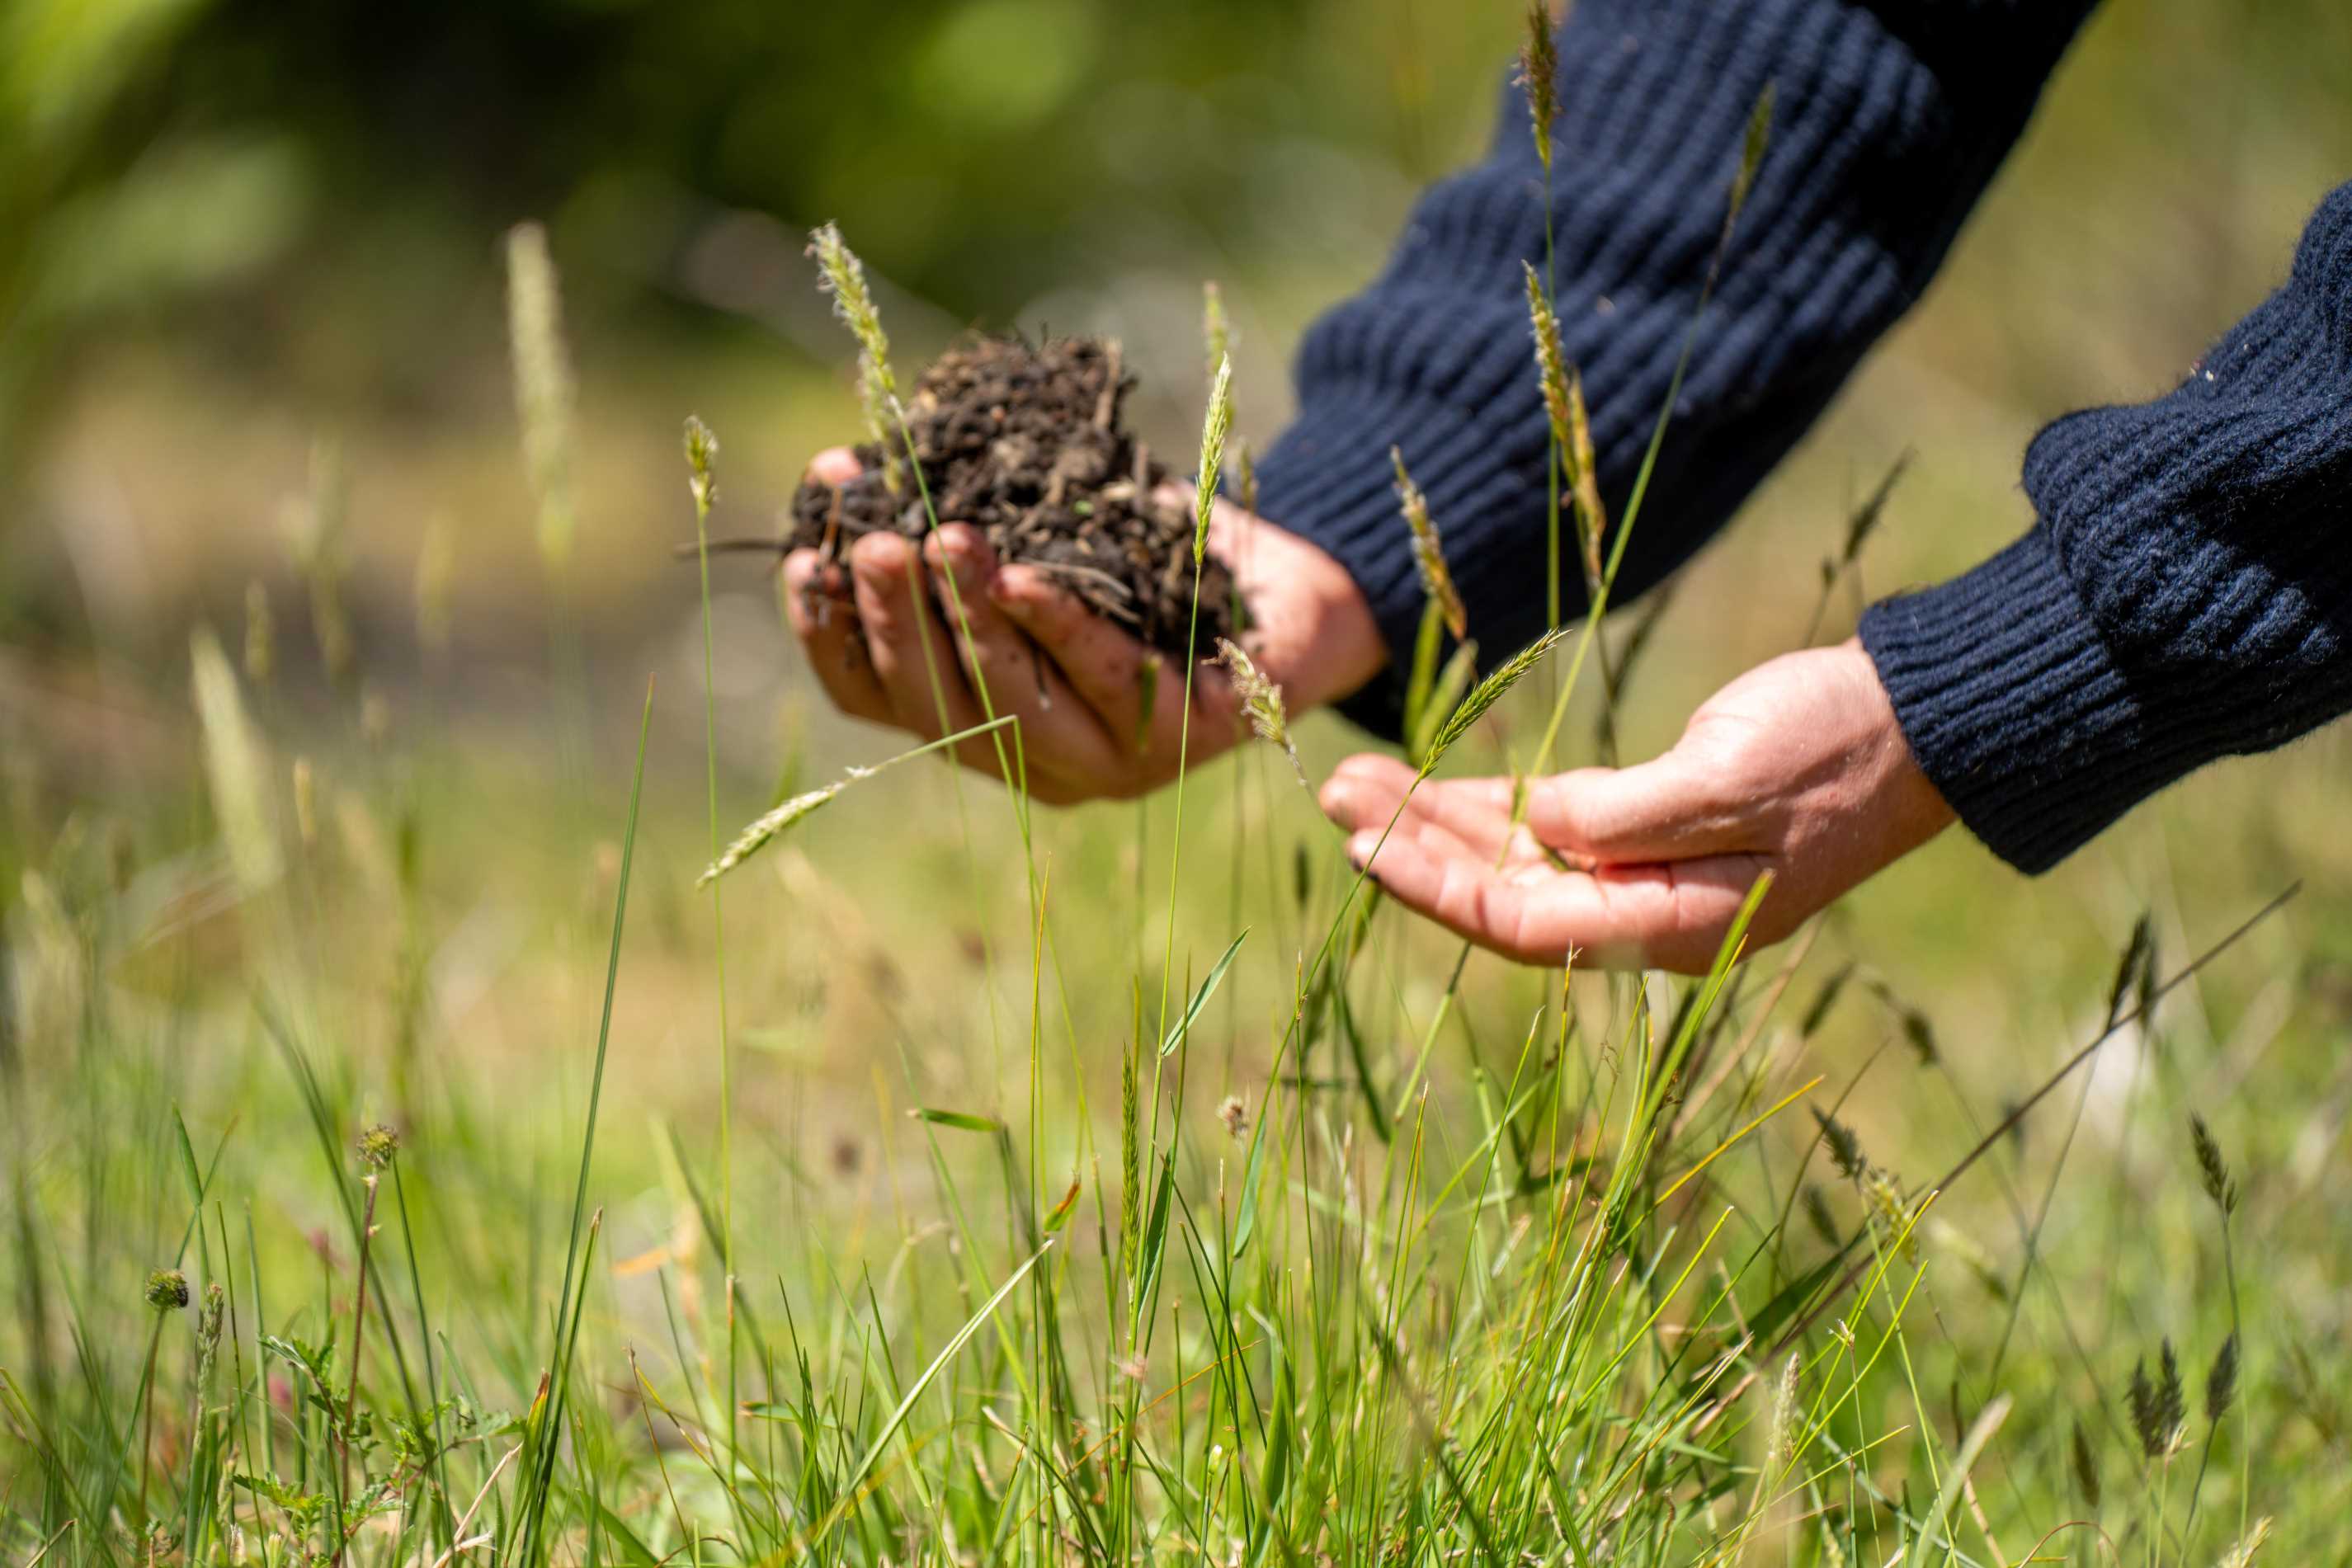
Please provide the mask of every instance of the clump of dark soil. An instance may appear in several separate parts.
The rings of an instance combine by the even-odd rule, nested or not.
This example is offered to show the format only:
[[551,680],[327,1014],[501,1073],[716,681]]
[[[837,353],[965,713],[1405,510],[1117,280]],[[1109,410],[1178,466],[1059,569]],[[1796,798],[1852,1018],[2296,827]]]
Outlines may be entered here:
[[[1117,344],[1092,339],[1061,339],[1034,346],[1014,339],[985,338],[949,352],[924,372],[906,404],[914,463],[892,434],[889,454],[870,442],[856,449],[865,472],[840,487],[813,477],[801,486],[793,501],[786,549],[814,548],[838,560],[865,534],[887,528],[919,540],[929,528],[914,461],[940,522],[981,528],[998,559],[1047,571],[1089,606],[1165,653],[1183,658],[1192,603],[1192,517],[1188,508],[1156,496],[1169,471],[1123,424],[1121,404],[1134,380],[1124,374]],[[1218,638],[1234,636],[1234,588],[1228,570],[1212,555],[1201,568],[1197,655],[1207,656]],[[897,467],[896,490],[886,476],[886,460]]]

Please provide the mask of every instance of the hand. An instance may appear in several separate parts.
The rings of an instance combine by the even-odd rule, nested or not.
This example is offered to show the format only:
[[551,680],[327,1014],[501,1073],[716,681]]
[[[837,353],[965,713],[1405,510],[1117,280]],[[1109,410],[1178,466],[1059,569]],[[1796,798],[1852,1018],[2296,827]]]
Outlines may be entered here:
[[[1857,641],[1778,657],[1731,683],[1699,709],[1673,749],[1639,767],[1580,769],[1528,784],[1524,825],[1512,829],[1509,779],[1427,782],[1406,797],[1414,772],[1391,758],[1365,755],[1345,762],[1321,791],[1325,811],[1351,832],[1348,852],[1391,897],[1476,943],[1520,961],[1557,966],[1579,951],[1607,964],[1705,972],[1759,874],[1770,871],[1775,881],[1749,929],[1755,944],[1776,942],[1842,894],[1946,828],[1955,817],[1914,761],[1872,661]],[[1375,858],[1374,846],[1402,801],[1404,810]]]
[[[843,712],[929,738],[986,722],[977,681],[982,680],[995,716],[1015,715],[1029,794],[1049,803],[1143,794],[1177,776],[1184,680],[1181,667],[1133,638],[1039,570],[996,560],[979,529],[948,521],[920,545],[921,581],[916,545],[894,533],[868,534],[851,549],[847,572],[805,549],[784,560],[786,610],[822,685]],[[1319,549],[1220,499],[1211,523],[1209,549],[1231,567],[1255,622],[1243,641],[1296,714],[1350,692],[1380,671],[1386,654],[1370,612],[1344,569]],[[1223,670],[1205,663],[1195,669],[1186,761],[1197,764],[1230,747],[1244,732],[1238,699]],[[963,765],[997,776],[1000,737],[1008,761],[1014,756],[1011,734],[964,741],[954,749]],[[817,456],[811,473],[836,484],[856,476],[857,461],[845,448]],[[1160,664],[1150,714],[1143,712],[1145,661]],[[936,694],[923,652],[927,636],[940,680]]]

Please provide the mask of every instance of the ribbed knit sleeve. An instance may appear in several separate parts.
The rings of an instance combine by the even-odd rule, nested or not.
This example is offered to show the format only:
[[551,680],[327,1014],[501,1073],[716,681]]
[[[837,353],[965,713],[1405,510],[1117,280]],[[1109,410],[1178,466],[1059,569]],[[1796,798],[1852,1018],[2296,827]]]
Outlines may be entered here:
[[[1869,346],[1915,300],[2029,115],[2042,85],[2095,0],[1578,0],[1559,34],[1560,114],[1553,185],[1557,300],[1566,349],[1585,379],[1604,500],[1621,512],[1698,303],[1751,108],[1769,81],[1777,90],[1774,132],[1680,395],[1662,459],[1626,554],[1618,602],[1661,579],[1709,537],[1815,420]],[[1393,654],[1389,674],[1341,707],[1370,727],[1394,735],[1422,595],[1386,462],[1394,443],[1428,495],[1476,638],[1491,664],[1536,636],[1546,622],[1547,432],[1525,313],[1522,262],[1545,265],[1545,187],[1519,92],[1508,91],[1489,159],[1424,194],[1379,281],[1321,319],[1304,339],[1296,369],[1299,414],[1258,466],[1261,513],[1333,553],[1363,591]],[[1572,545],[1563,549],[1565,613],[1580,613],[1584,598]]]
[[2055,863],[2143,798],[2209,760],[2277,747],[2352,709],[2352,184],[2330,194],[2304,236],[2289,282],[2231,332],[2171,395],[2146,405],[2093,410],[2056,422],[2032,443],[2023,477],[2039,518],[2029,535],[1985,565],[1948,584],[1873,606],[1861,628],[1917,760],[1969,828],[2006,860],[2030,873]]

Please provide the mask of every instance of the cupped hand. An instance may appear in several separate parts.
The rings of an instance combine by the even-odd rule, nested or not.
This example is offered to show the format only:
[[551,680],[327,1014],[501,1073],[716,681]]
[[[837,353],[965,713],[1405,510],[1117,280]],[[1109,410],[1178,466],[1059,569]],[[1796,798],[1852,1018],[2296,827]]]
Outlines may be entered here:
[[1586,768],[1529,782],[1523,821],[1514,828],[1511,781],[1498,779],[1423,783],[1412,790],[1413,770],[1388,758],[1362,755],[1343,764],[1321,791],[1325,811],[1349,831],[1349,854],[1391,897],[1479,945],[1524,962],[1559,965],[1572,951],[1603,964],[1705,972],[1759,874],[1775,879],[1750,927],[1750,942],[1768,945],[1952,822],[1954,814],[1915,763],[1869,655],[1854,642],[1778,657],[1735,680],[1697,710],[1676,746],[1650,762],[1620,769]]
[[[1018,765],[1032,797],[1051,803],[1139,795],[1173,779],[1182,759],[1195,765],[1232,747],[1245,731],[1237,695],[1223,669],[1204,663],[1194,671],[1189,737],[1184,736],[1183,671],[1033,567],[997,561],[979,528],[948,520],[919,545],[892,533],[868,534],[849,549],[846,570],[803,549],[784,560],[786,611],[823,687],[845,713],[930,739],[1009,715],[1019,721]],[[1254,621],[1244,643],[1297,713],[1355,689],[1378,672],[1386,656],[1368,608],[1343,568],[1317,547],[1220,499],[1213,512],[1208,548],[1232,569]],[[1007,731],[959,743],[958,760],[992,776],[1017,755]],[[833,448],[811,464],[812,476],[839,485],[860,472],[853,453]]]

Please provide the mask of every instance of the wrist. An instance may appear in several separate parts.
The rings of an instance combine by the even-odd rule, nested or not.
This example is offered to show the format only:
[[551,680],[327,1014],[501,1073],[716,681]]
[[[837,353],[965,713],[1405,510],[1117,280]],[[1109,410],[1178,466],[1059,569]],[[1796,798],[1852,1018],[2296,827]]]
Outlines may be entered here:
[[1229,565],[1252,621],[1247,637],[1255,658],[1282,689],[1286,706],[1296,714],[1342,699],[1370,683],[1388,664],[1388,651],[1366,598],[1345,567],[1320,546],[1221,500],[1212,523],[1210,549]]
[[1877,664],[1858,635],[1827,650],[1838,660],[1855,705],[1864,715],[1868,738],[1860,758],[1868,793],[1885,803],[1886,819],[1904,852],[1936,836],[1957,820],[1955,811],[1916,758]]

